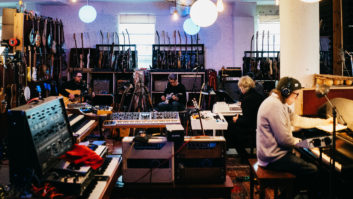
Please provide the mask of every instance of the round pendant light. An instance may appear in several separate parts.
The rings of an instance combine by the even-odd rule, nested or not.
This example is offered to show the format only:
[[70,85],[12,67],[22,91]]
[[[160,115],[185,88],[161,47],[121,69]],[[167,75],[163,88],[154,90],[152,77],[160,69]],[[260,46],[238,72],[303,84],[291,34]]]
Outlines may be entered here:
[[93,22],[96,18],[97,14],[96,9],[92,6],[88,5],[84,5],[86,6],[81,7],[79,11],[79,16],[80,20],[84,22],[85,23],[89,23]]
[[183,28],[185,32],[189,35],[193,35],[197,34],[200,30],[200,26],[197,25],[193,23],[193,21],[189,18],[185,20],[183,24]]
[[193,22],[197,25],[201,27],[207,27],[211,25],[216,21],[218,14],[216,5],[211,1],[209,0],[197,0],[191,7],[190,12],[190,16]]

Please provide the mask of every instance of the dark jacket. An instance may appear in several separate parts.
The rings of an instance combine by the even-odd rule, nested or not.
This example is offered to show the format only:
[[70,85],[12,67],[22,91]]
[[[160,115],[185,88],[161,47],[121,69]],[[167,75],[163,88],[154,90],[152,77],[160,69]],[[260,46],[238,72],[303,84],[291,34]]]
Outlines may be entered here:
[[86,86],[82,83],[78,83],[73,80],[70,81],[65,83],[64,83],[61,88],[59,93],[66,97],[68,97],[70,93],[65,90],[66,89],[75,90],[79,90],[81,91],[81,95],[86,95],[88,91],[87,90]]
[[236,125],[240,127],[247,128],[252,128],[256,129],[257,113],[260,105],[264,99],[264,97],[260,94],[253,88],[251,88],[244,94],[240,97],[242,111],[242,115],[240,116],[236,122]]
[[185,105],[186,103],[186,90],[184,85],[179,82],[177,86],[173,86],[169,83],[167,84],[167,88],[165,89],[164,94],[166,96],[171,93],[172,93],[178,97],[179,99],[179,103],[181,103]]

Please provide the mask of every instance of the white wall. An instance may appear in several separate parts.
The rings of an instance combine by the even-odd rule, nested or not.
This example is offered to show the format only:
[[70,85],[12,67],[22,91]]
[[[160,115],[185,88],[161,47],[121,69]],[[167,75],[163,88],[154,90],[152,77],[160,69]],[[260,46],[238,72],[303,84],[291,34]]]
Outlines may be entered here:
[[256,3],[234,3],[233,10],[233,19],[234,45],[233,50],[234,48],[234,66],[237,67],[242,67],[243,61],[244,51],[250,51],[251,39],[251,38],[254,33],[254,16],[256,12]]

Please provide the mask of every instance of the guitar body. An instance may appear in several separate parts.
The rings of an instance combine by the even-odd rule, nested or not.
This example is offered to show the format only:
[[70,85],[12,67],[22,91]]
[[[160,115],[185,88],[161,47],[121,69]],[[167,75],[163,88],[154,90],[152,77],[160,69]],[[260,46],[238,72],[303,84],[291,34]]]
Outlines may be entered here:
[[173,97],[174,93],[170,93],[166,95],[166,100],[164,102],[167,104],[171,103],[173,99],[172,100],[172,95]]
[[6,104],[7,104],[5,99],[6,95],[5,90],[4,92],[4,88],[0,88],[0,113],[2,114],[6,112]]
[[66,107],[68,103],[69,104],[76,103],[80,103],[84,100],[83,99],[81,95],[81,90],[75,90],[65,89],[68,93],[72,94],[76,95],[75,96],[74,100],[71,100],[71,99],[67,97],[62,95],[63,94],[60,94],[58,95],[63,97],[63,100]]

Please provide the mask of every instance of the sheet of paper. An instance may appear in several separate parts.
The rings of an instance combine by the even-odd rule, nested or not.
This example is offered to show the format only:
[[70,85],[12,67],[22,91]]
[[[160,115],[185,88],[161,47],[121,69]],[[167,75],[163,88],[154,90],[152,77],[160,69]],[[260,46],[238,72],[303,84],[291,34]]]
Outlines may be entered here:
[[[331,123],[330,125],[318,126],[316,128],[324,131],[332,133],[333,131],[333,126]],[[348,127],[341,124],[337,124],[336,127],[336,131],[338,131],[343,130],[347,128]]]

